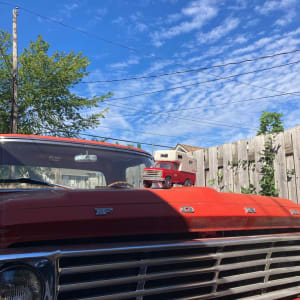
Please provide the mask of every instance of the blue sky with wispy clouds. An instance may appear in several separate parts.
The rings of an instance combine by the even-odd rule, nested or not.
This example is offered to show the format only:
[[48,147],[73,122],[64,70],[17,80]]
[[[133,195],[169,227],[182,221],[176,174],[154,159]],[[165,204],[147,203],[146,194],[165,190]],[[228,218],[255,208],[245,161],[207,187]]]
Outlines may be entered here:
[[[89,75],[84,81],[101,81],[169,73],[245,60],[267,55],[300,49],[300,0],[238,0],[234,1],[216,0],[137,0],[103,0],[99,1],[85,0],[20,1],[16,0],[5,0],[12,5],[16,4],[89,33],[88,35],[67,28],[27,12],[21,9],[18,16],[19,50],[40,34],[51,44],[53,50],[82,52],[90,58]],[[207,147],[254,136],[258,127],[261,110],[283,112],[285,128],[289,128],[300,124],[300,110],[299,93],[251,101],[244,100],[280,94],[300,91],[300,51],[289,54],[275,56],[275,57],[194,72],[188,72],[145,79],[122,81],[107,83],[82,83],[76,88],[76,92],[87,97],[111,92],[115,95],[101,105],[100,110],[109,106],[109,112],[98,128],[87,133],[122,139],[166,145],[174,145],[181,143]],[[11,31],[11,7],[0,4],[0,28]],[[147,94],[147,92],[166,90],[158,93]],[[249,73],[236,77],[229,76],[243,73]],[[229,77],[228,79],[216,80],[221,77]],[[284,64],[289,65],[271,69]],[[187,87],[172,89],[183,85]],[[250,73],[255,70],[261,70],[260,72]],[[152,147],[143,146],[148,150]],[[141,95],[134,97],[126,96]]]

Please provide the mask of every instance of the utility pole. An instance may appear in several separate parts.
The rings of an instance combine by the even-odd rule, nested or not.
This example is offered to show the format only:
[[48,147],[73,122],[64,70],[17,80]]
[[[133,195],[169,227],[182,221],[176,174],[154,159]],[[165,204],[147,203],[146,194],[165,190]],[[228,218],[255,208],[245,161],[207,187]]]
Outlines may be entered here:
[[17,129],[18,107],[18,98],[17,100],[18,84],[17,80],[18,64],[17,43],[17,23],[18,7],[16,7],[13,11],[13,23],[12,27],[13,35],[13,62],[12,83],[12,100],[11,107],[10,128],[10,133],[17,133]]
[[152,141],[152,157],[154,154],[154,143]]

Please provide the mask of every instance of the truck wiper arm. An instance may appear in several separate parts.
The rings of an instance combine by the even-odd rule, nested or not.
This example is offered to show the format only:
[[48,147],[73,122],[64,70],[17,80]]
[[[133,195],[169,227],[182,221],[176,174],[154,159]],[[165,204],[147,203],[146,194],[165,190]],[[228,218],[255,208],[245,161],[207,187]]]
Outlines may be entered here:
[[57,184],[53,184],[45,181],[37,180],[36,179],[21,177],[23,178],[9,179],[0,179],[0,183],[8,183],[6,184],[13,183],[23,183],[37,185],[49,186],[54,187],[58,187],[63,188],[65,189],[66,187]]

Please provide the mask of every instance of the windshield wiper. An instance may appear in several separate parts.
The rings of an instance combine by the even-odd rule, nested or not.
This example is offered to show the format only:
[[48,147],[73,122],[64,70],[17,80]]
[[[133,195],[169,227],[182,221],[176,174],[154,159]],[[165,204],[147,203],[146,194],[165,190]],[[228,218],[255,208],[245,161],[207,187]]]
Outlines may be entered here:
[[37,185],[47,186],[54,187],[58,187],[64,189],[68,188],[69,190],[69,187],[66,187],[62,185],[54,184],[44,181],[34,179],[30,178],[17,178],[15,179],[0,179],[0,183],[4,183],[8,184],[15,183],[23,183]]

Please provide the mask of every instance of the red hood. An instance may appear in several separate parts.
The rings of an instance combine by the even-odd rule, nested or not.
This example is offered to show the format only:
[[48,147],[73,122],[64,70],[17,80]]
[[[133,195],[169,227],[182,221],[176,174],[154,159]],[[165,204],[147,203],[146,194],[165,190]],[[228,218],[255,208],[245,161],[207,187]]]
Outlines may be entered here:
[[[35,241],[83,238],[167,233],[208,232],[231,230],[274,228],[300,228],[300,215],[291,213],[291,209],[300,211],[300,207],[289,200],[276,198],[228,193],[219,193],[209,188],[175,188],[168,190],[143,189],[137,190],[109,190],[87,191],[51,190],[12,192],[1,192],[0,197],[0,247],[3,248],[16,243]],[[106,215],[96,216],[95,208],[113,208],[111,212]],[[182,207],[189,207],[188,210],[194,209],[193,213],[181,212]],[[254,208],[257,213],[247,213],[245,208]]]

